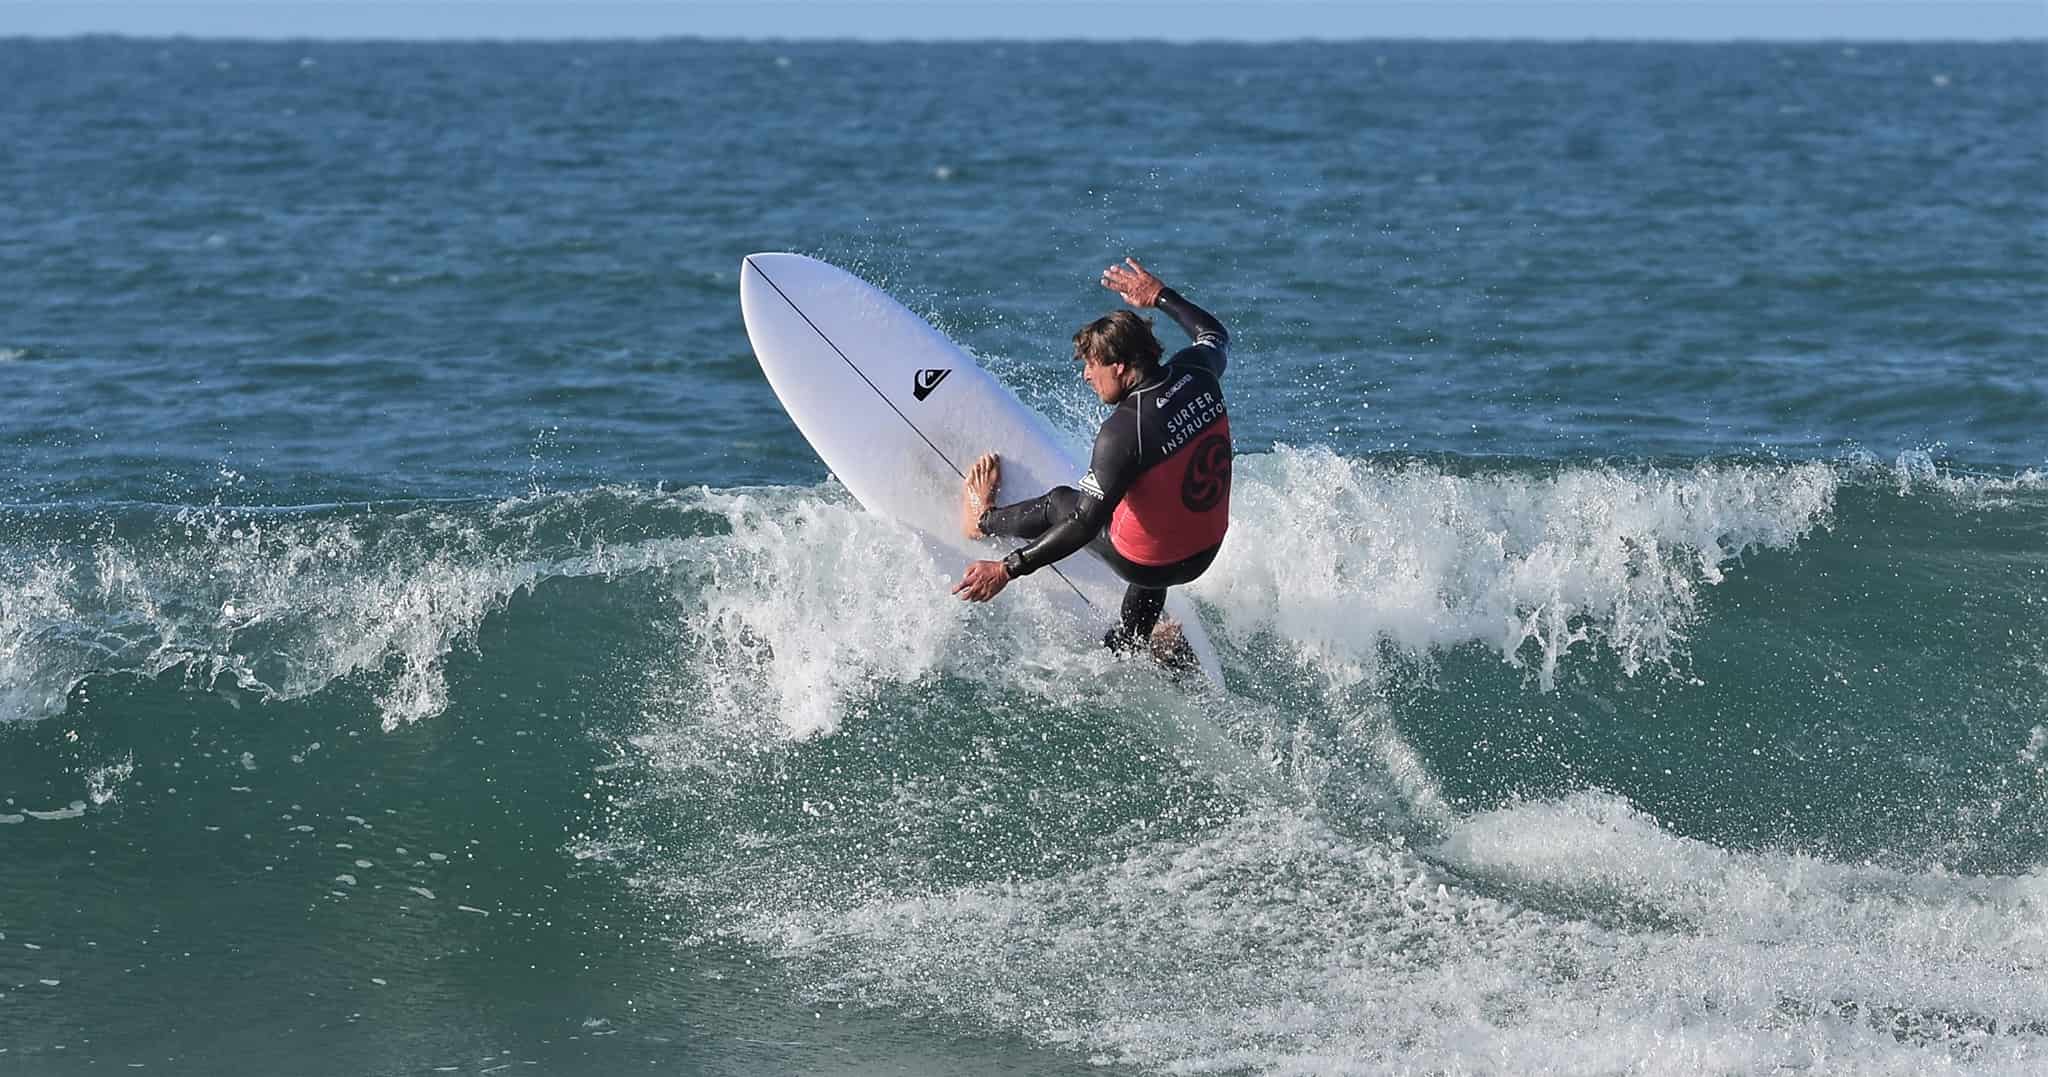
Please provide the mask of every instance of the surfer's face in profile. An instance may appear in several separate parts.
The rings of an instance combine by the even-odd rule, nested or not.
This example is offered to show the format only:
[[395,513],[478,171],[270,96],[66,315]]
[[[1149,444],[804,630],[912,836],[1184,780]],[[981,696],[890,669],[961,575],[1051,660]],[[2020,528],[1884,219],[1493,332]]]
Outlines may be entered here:
[[1082,376],[1103,403],[1113,405],[1119,402],[1128,390],[1127,365],[1119,363],[1098,363],[1084,356],[1081,369]]
[[1095,320],[1074,334],[1075,356],[1082,364],[1082,376],[1105,404],[1115,405],[1141,380],[1145,369],[1157,363],[1162,350],[1147,321],[1128,311],[1120,311]]

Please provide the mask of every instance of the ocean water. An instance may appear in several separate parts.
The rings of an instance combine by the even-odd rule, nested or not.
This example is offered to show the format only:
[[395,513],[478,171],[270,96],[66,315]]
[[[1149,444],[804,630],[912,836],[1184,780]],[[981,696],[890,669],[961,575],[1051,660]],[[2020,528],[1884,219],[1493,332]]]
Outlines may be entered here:
[[[2002,45],[339,44],[92,39],[0,42],[0,1069],[0,1073],[1363,1074],[2041,1073],[2048,1058],[2048,91],[2041,43]],[[959,569],[851,502],[788,423],[752,360],[736,303],[739,258],[782,248],[845,264],[932,318],[1083,446],[1101,412],[1066,359],[1072,328],[1111,308],[1098,269],[1133,253],[1232,327],[1237,482],[1229,543],[1192,594],[1223,655],[1228,690],[1194,693],[1096,650],[1027,588],[972,609],[946,594]]]

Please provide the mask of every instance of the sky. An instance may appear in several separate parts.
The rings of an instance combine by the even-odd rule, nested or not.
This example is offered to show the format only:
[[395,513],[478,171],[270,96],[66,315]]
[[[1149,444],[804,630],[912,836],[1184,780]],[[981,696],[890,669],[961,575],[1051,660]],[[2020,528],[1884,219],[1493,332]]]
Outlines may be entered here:
[[1389,38],[2002,40],[2048,38],[2048,0],[1355,0],[733,0],[70,0],[0,0],[0,37],[112,33],[136,36],[387,39],[524,39],[691,37],[778,39],[1142,38],[1186,41]]

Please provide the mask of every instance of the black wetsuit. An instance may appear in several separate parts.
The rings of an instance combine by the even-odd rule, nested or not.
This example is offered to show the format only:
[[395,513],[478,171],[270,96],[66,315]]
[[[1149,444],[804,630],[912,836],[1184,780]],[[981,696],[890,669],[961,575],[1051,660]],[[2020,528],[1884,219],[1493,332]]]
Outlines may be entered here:
[[1129,584],[1123,601],[1121,626],[1105,641],[1117,649],[1147,641],[1163,610],[1166,588],[1194,580],[1213,562],[1227,525],[1232,449],[1220,381],[1226,362],[1227,331],[1216,319],[1170,289],[1163,289],[1156,303],[1194,340],[1124,396],[1096,435],[1090,469],[1077,488],[1060,486],[1033,500],[985,510],[978,523],[984,533],[1034,540],[1003,559],[1010,576],[1023,576],[1089,546]]

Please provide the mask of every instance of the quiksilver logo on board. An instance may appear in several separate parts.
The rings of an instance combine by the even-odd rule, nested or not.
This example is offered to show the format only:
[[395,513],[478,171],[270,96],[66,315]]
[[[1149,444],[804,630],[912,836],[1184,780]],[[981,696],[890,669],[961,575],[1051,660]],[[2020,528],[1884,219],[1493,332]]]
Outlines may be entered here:
[[928,368],[918,370],[914,377],[913,391],[915,399],[923,402],[951,372],[950,368],[942,369]]

